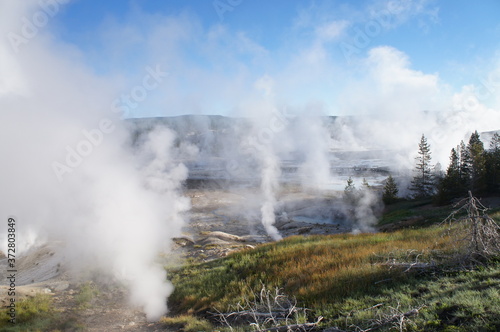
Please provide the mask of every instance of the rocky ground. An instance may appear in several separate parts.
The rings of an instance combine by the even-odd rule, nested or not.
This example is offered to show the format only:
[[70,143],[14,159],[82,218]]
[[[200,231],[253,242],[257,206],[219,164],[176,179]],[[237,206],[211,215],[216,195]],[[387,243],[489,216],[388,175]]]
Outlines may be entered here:
[[[189,224],[185,228],[183,237],[175,239],[176,251],[183,252],[185,256],[204,260],[208,260],[224,256],[233,251],[251,247],[257,244],[272,241],[265,231],[259,220],[260,202],[255,192],[249,189],[242,188],[236,191],[191,189],[188,193],[191,199],[192,205]],[[351,226],[346,222],[342,220],[341,212],[335,209],[338,198],[320,196],[314,193],[302,192],[289,188],[279,194],[276,210],[277,218],[275,225],[283,237],[293,236],[299,234],[333,234],[351,231]]]

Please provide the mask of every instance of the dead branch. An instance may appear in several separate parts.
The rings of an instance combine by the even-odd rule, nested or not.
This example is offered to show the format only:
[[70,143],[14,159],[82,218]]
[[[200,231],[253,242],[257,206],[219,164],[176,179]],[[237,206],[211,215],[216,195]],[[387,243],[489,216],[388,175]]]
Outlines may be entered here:
[[226,316],[216,309],[217,313],[216,314],[212,313],[211,314],[215,316],[217,316],[221,323],[225,325],[229,328],[231,332],[234,331],[231,325],[228,321]]
[[320,321],[324,318],[320,316],[316,322],[312,323],[295,324],[269,328],[261,330],[256,331],[258,332],[278,332],[299,331],[309,331],[316,328],[320,322]]
[[[414,270],[427,270],[437,267],[436,263],[432,262],[431,263],[417,262],[408,263],[406,262],[393,262],[389,263],[385,263],[381,265],[386,265],[390,267],[391,268],[395,267],[404,269],[404,272],[408,272],[413,269]],[[375,283],[379,283],[385,281],[390,280],[392,279],[388,279],[380,281]]]
[[240,303],[235,306],[233,311],[224,313],[218,312],[213,314],[223,324],[227,326],[232,330],[231,325],[248,325],[252,326],[258,331],[276,331],[272,328],[293,327],[297,330],[300,328],[311,328],[317,325],[319,321],[315,323],[296,324],[299,317],[306,317],[306,308],[297,307],[297,303],[295,299],[291,299],[285,295],[281,294],[278,288],[273,291],[267,290],[264,285],[260,292],[254,296],[252,301],[245,297],[244,303]]
[[393,328],[397,328],[400,332],[406,330],[406,325],[410,322],[410,318],[418,315],[420,310],[427,306],[423,305],[417,308],[412,309],[405,312],[400,311],[399,305],[395,308],[391,307],[392,313],[388,314],[382,314],[381,318],[372,320],[371,325],[368,329],[360,330],[362,332],[374,331],[391,324]]
[[[425,251],[419,251],[413,249],[407,250],[402,255],[397,252],[392,252],[389,257],[387,257],[385,262],[381,263],[382,266],[386,266],[390,269],[396,268],[404,271],[404,273],[412,271],[416,271],[420,273],[425,273],[432,270],[436,269],[437,265],[435,261],[428,262],[424,262],[420,261],[421,257],[425,255]],[[392,280],[391,278],[374,282],[376,284]],[[403,260],[402,262],[398,261],[399,259]],[[396,258],[400,256],[402,258]]]
[[385,279],[374,282],[374,284],[377,284],[390,281],[394,280],[391,278],[386,278],[388,279]]

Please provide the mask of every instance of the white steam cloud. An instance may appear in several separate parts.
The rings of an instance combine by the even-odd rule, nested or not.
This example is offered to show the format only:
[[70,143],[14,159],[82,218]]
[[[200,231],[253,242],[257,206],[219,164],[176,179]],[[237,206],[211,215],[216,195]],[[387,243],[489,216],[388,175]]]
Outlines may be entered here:
[[253,103],[249,110],[251,117],[251,127],[247,137],[244,142],[244,148],[252,157],[257,163],[259,172],[261,197],[262,201],[260,210],[261,214],[261,221],[264,228],[268,235],[275,240],[279,240],[282,238],[278,230],[275,226],[275,207],[277,203],[276,196],[280,186],[281,165],[279,157],[275,148],[277,145],[276,135],[283,129],[282,126],[276,126],[276,110],[271,99],[272,89],[272,82],[261,80],[257,82],[256,87],[263,90],[266,98],[260,102]]
[[[25,249],[44,240],[61,240],[64,244],[68,263],[80,272],[95,270],[115,278],[129,287],[132,304],[143,308],[149,320],[156,320],[167,311],[166,300],[173,287],[166,282],[166,274],[158,260],[158,252],[168,249],[170,239],[179,234],[183,223],[183,212],[189,208],[189,201],[180,195],[180,185],[187,176],[187,169],[172,159],[174,135],[166,129],[152,131],[144,142],[140,142],[136,151],[131,148],[128,132],[112,106],[120,92],[113,80],[96,76],[79,61],[80,54],[70,46],[53,42],[49,32],[40,28],[36,36],[21,45],[17,53],[8,39],[0,39],[0,129],[3,138],[0,142],[2,161],[0,176],[0,210],[5,221],[10,216],[16,217],[18,249]],[[22,31],[22,26],[10,16],[31,18],[40,9],[35,2],[5,1],[0,7],[0,35]],[[4,239],[6,228],[0,231]]]
[[[251,100],[241,108],[240,113],[248,118],[250,125],[243,139],[242,150],[252,157],[237,161],[239,171],[247,172],[247,176],[251,174],[259,180],[261,201],[260,210],[262,224],[268,235],[277,240],[282,238],[278,230],[274,225],[276,221],[276,208],[278,204],[278,198],[284,179],[282,172],[283,162],[287,160],[298,166],[296,174],[300,180],[300,185],[307,190],[320,190],[328,188],[328,184],[333,180],[330,171],[331,166],[329,154],[332,141],[325,125],[325,120],[314,106],[309,106],[295,111],[301,115],[296,116],[288,112],[286,106],[279,106],[275,99],[275,82],[270,76],[266,75],[255,81],[254,88],[263,94],[255,94]],[[256,163],[254,168],[248,164]],[[239,158],[235,154],[234,158]]]
[[261,209],[262,219],[262,223],[267,233],[275,240],[279,240],[282,238],[277,229],[274,225],[275,221],[275,206],[277,202],[276,197],[277,191],[279,188],[279,178],[281,173],[279,160],[273,151],[271,145],[265,145],[263,150],[258,153],[256,157],[260,165],[261,181],[260,187],[263,201]]
[[314,110],[308,110],[310,114],[299,117],[299,121],[296,121],[289,132],[290,139],[294,140],[296,153],[302,155],[303,162],[300,168],[299,175],[301,179],[301,183],[304,188],[313,189],[325,189],[332,182],[331,165],[329,154],[333,146],[330,134],[325,127],[325,117],[314,113],[318,113]]

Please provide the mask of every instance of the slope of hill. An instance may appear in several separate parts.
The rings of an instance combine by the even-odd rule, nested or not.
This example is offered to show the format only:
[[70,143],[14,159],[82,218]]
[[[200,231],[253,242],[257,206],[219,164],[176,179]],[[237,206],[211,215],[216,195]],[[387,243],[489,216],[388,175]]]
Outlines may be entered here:
[[[264,321],[255,318],[270,308],[257,307],[263,289],[271,290],[273,296],[279,295],[296,304],[297,308],[307,308],[307,314],[289,322],[297,323],[314,322],[323,317],[320,325],[327,331],[407,330],[413,331],[497,331],[500,327],[500,265],[497,259],[471,270],[457,269],[447,261],[447,252],[451,252],[453,244],[442,225],[415,229],[403,229],[395,232],[357,235],[346,234],[325,236],[297,236],[233,254],[226,258],[205,263],[189,264],[183,268],[170,271],[176,290],[169,300],[176,314],[194,314],[216,324],[231,325],[258,323],[265,327]],[[427,207],[415,205],[410,213],[422,213]],[[500,213],[498,204],[492,215],[499,223]],[[434,216],[432,210],[425,218],[438,217],[443,211]],[[217,313],[232,313],[221,318]],[[401,222],[398,217],[389,222]]]

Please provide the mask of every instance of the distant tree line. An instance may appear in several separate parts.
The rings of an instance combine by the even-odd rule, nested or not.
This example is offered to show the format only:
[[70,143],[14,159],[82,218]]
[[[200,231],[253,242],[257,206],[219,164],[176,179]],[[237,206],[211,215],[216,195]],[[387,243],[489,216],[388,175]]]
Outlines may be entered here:
[[477,130],[471,136],[467,145],[461,140],[459,147],[451,149],[450,159],[450,163],[443,178],[437,185],[437,199],[439,203],[444,203],[454,198],[465,196],[469,190],[474,195],[500,194],[500,135],[497,133],[494,134],[490,143],[489,149],[485,149]]
[[[461,141],[459,145],[451,150],[449,166],[443,174],[439,164],[431,165],[431,148],[423,134],[418,145],[418,153],[414,170],[414,175],[409,188],[414,198],[429,198],[433,197],[438,204],[445,204],[455,198],[466,196],[469,190],[475,195],[491,195],[500,194],[500,136],[497,132],[492,137],[489,148],[485,149],[477,130],[470,137],[468,144]],[[387,204],[393,203],[400,199],[398,195],[398,187],[393,177],[389,176],[386,180],[382,195],[383,201]]]

